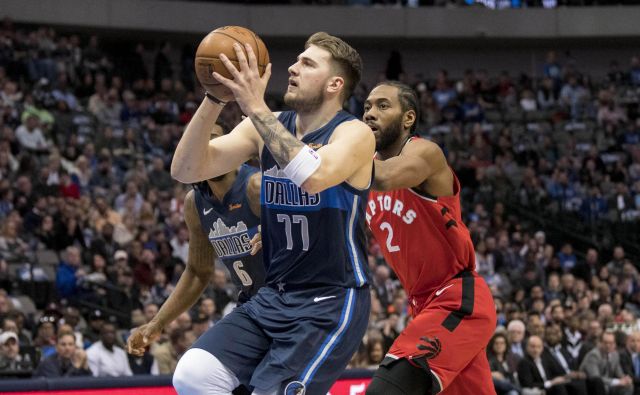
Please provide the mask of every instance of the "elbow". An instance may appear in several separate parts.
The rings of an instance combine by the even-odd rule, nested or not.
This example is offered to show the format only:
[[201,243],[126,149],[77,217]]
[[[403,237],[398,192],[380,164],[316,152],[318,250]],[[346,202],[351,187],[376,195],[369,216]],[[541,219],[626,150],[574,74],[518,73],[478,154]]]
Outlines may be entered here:
[[393,189],[393,186],[391,181],[391,177],[387,177],[386,175],[380,174],[376,174],[374,180],[373,185],[373,189],[379,191],[388,191]]
[[190,172],[190,168],[186,165],[180,165],[174,160],[171,165],[170,173],[172,178],[179,182],[185,184],[189,184],[197,182],[197,181]]

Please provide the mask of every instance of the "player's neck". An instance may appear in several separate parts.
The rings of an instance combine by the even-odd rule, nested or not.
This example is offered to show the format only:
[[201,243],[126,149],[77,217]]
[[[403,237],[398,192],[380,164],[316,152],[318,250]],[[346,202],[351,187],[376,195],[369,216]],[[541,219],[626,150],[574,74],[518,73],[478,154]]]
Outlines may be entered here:
[[409,131],[405,131],[394,141],[395,142],[385,149],[377,151],[377,157],[381,160],[386,160],[399,155],[405,146],[411,136]]
[[325,125],[335,117],[336,113],[343,109],[340,105],[333,103],[327,103],[316,110],[304,113],[298,112],[296,118],[296,133],[299,138],[301,138],[305,135],[318,129]]
[[226,174],[224,178],[218,181],[214,181],[208,180],[207,182],[214,196],[221,202],[223,201],[224,197],[228,192],[235,181],[237,174],[236,170]]

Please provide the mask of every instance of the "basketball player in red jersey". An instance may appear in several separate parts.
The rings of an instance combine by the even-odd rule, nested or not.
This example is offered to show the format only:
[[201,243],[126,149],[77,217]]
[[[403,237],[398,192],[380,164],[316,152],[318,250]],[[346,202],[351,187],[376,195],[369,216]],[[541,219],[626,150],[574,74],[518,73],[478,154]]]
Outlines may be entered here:
[[375,181],[369,198],[366,216],[373,234],[379,242],[385,258],[396,273],[407,293],[413,319],[395,341],[376,373],[367,391],[367,395],[436,394],[495,394],[485,348],[496,327],[495,306],[488,286],[475,271],[474,249],[469,232],[461,219],[460,185],[439,146],[427,140],[411,136],[416,127],[418,99],[415,92],[407,86],[396,82],[382,82],[374,88],[365,102],[364,120],[373,130],[376,140]]

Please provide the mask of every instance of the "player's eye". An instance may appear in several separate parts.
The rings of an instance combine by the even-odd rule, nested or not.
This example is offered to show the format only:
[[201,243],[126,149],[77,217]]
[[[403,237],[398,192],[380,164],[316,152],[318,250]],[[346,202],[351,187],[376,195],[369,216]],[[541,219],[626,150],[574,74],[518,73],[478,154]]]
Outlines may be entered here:
[[389,108],[389,105],[386,103],[381,103],[379,106],[380,109],[384,110]]

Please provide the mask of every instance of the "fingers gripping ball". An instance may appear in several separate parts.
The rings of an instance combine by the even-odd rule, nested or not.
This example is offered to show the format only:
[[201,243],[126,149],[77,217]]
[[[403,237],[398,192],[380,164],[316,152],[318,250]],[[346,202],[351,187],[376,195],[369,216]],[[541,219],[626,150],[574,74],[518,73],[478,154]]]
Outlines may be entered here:
[[266,47],[263,41],[254,33],[250,30],[239,26],[225,26],[217,29],[211,32],[201,41],[196,52],[195,63],[195,69],[198,80],[209,93],[218,98],[228,97],[230,93],[227,88],[218,82],[212,75],[214,71],[229,79],[234,79],[232,76],[219,58],[220,54],[224,53],[239,70],[239,66],[233,44],[238,43],[244,48],[244,44],[249,44],[252,48],[257,59],[259,72],[261,76],[264,74],[265,69],[269,62],[269,55]]

